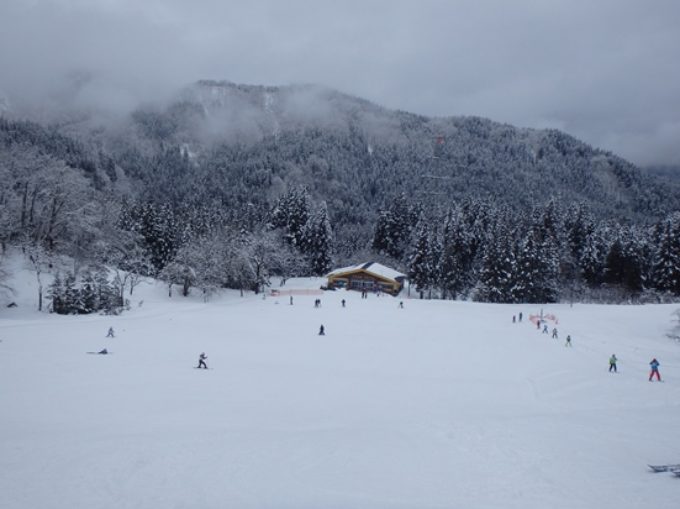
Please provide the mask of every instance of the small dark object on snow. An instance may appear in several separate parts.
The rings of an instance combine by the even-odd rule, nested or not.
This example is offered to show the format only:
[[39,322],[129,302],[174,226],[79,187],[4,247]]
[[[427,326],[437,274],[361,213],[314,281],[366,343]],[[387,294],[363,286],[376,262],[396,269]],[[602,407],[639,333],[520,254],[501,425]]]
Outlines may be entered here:
[[105,348],[100,351],[96,353],[99,353],[97,354],[107,355],[108,353],[107,349]]
[[664,465],[648,465],[651,470],[655,473],[657,473],[671,471],[677,475],[678,474],[676,473],[680,471],[680,464],[668,464]]
[[325,329],[323,325],[321,325],[319,331],[318,335],[325,335]]
[[7,305],[7,308],[12,308],[17,307],[17,304],[14,302],[12,302]]

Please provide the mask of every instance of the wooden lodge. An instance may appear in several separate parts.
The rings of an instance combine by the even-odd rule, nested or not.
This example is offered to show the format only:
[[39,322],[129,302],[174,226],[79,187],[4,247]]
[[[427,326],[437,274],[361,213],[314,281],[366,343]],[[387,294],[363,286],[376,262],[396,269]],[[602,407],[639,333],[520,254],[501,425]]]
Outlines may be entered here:
[[367,262],[359,265],[338,269],[331,272],[327,275],[328,281],[328,288],[333,289],[343,289],[374,292],[383,292],[393,295],[397,295],[402,289],[406,276],[395,270],[375,262]]

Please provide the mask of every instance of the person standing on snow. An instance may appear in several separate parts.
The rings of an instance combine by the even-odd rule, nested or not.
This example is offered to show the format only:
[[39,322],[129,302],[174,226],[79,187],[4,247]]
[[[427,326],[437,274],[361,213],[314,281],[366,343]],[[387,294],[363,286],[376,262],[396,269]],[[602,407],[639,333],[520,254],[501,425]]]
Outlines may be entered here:
[[207,357],[204,352],[202,352],[199,357],[199,362],[197,368],[201,368],[208,369],[205,359],[207,359]]
[[323,325],[321,325],[319,331],[318,335],[325,335],[325,329]]
[[613,355],[609,358],[609,372],[610,372],[614,371],[616,374],[617,370],[617,358],[615,354],[611,354]]
[[558,339],[558,332],[556,328],[553,328],[552,333],[552,338],[554,339]]
[[650,363],[651,371],[649,377],[649,381],[651,382],[654,375],[656,375],[658,381],[662,381],[660,379],[660,374],[658,368],[660,364],[656,359],[654,357]]
[[114,331],[113,327],[110,327],[109,329],[106,337],[115,337],[114,335]]
[[571,340],[571,336],[569,335],[567,335],[566,340],[565,347],[571,347],[572,345]]

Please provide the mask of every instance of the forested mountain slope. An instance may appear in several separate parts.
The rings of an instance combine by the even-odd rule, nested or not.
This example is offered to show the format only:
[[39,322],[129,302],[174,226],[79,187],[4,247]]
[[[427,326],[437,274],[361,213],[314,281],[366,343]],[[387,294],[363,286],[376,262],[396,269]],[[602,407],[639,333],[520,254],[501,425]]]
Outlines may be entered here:
[[[127,115],[101,116],[95,111],[69,112],[64,120],[56,113],[47,124],[6,108],[0,118],[0,169],[5,181],[0,239],[4,245],[24,239],[72,254],[97,245],[96,240],[127,247],[119,251],[148,257],[138,270],[180,281],[226,256],[232,264],[219,275],[209,274],[210,285],[258,288],[269,274],[323,274],[332,264],[360,261],[377,256],[408,272],[421,288],[436,288],[438,296],[475,295],[483,300],[555,300],[566,285],[622,285],[635,292],[650,286],[679,293],[679,246],[669,244],[680,227],[680,216],[670,216],[680,208],[680,181],[645,172],[613,154],[592,147],[560,131],[519,128],[476,117],[427,117],[389,109],[330,89],[309,85],[270,87],[201,80],[163,103],[143,104]],[[544,293],[533,290],[536,274],[541,274]],[[130,267],[138,263],[114,261]],[[542,261],[528,271],[527,264]]]

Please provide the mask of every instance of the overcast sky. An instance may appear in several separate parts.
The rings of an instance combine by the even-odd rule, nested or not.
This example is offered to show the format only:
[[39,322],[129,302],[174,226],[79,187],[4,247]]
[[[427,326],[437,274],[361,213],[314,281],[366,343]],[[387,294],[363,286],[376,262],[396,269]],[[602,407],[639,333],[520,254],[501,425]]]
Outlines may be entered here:
[[76,72],[90,71],[97,77],[98,89],[112,106],[123,108],[139,100],[159,97],[198,79],[224,79],[240,83],[275,85],[311,83],[326,85],[389,107],[432,116],[478,115],[524,127],[557,127],[596,146],[613,151],[638,164],[680,164],[680,0],[356,0],[246,0],[0,0],[0,88],[8,96],[38,97]]

